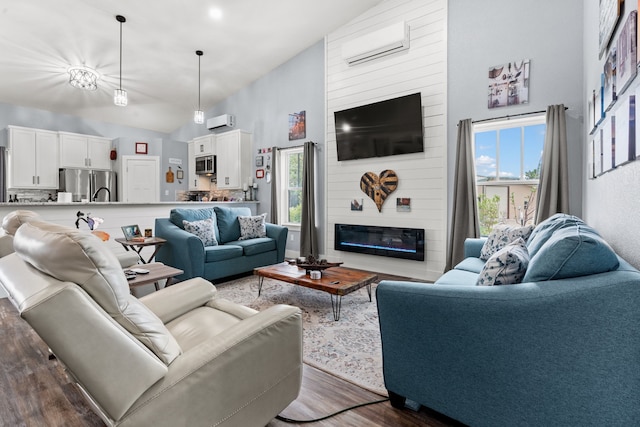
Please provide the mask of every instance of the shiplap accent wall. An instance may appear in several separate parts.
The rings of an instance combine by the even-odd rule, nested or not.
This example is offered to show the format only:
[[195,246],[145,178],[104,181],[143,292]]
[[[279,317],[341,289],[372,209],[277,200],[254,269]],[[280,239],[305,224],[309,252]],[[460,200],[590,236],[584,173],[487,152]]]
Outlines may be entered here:
[[[329,259],[343,261],[347,266],[424,279],[435,280],[442,274],[445,263],[447,193],[446,105],[447,93],[447,0],[390,0],[382,3],[326,37],[327,55],[327,172],[326,176],[327,202],[326,252]],[[421,91],[422,97],[425,153],[338,162],[333,112]],[[424,228],[426,233],[426,256],[423,262],[352,253],[334,250],[334,223]],[[345,42],[400,21],[406,21],[410,28],[410,49],[354,66],[348,66],[341,55],[341,46]],[[386,169],[392,169],[398,174],[399,182],[396,191],[389,196],[380,213],[372,200],[359,189],[361,175],[370,171],[378,174]],[[396,200],[399,196],[411,198],[411,212],[396,212]],[[351,199],[364,199],[364,211],[350,211]]]

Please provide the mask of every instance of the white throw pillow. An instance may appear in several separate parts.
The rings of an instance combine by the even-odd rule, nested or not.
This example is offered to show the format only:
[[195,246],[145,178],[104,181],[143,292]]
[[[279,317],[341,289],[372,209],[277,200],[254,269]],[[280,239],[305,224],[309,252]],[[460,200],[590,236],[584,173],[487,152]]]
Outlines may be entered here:
[[529,256],[524,239],[518,238],[517,240],[509,244],[495,253],[488,259],[478,277],[476,284],[478,286],[490,286],[514,284],[521,283],[527,269],[529,262]]
[[481,251],[480,259],[484,260],[488,260],[490,256],[507,245],[519,238],[521,238],[526,241],[535,227],[533,225],[525,226],[511,226],[503,224],[499,224],[494,226]]
[[245,240],[249,239],[254,238],[266,237],[266,213],[256,216],[238,216],[240,227],[240,236],[239,240]]
[[207,218],[207,219],[196,221],[190,222],[183,219],[183,225],[185,230],[195,235],[201,239],[205,247],[208,246],[214,246],[218,245],[218,241],[216,239],[214,230],[213,225],[213,218]]

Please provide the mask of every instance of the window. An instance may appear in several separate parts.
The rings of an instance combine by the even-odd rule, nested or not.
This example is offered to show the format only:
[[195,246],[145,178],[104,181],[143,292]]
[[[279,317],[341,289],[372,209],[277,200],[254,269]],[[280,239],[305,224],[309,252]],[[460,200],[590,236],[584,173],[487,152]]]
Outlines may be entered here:
[[287,149],[280,150],[280,161],[282,174],[280,182],[281,196],[279,199],[279,207],[280,223],[289,226],[300,226],[301,221],[302,199],[303,161],[304,156],[303,151],[303,147]]
[[489,122],[474,125],[474,136],[476,180],[481,231],[481,235],[488,235],[493,225],[500,222],[526,224],[532,223],[535,217],[534,207],[538,185],[546,127],[544,114],[533,117]]

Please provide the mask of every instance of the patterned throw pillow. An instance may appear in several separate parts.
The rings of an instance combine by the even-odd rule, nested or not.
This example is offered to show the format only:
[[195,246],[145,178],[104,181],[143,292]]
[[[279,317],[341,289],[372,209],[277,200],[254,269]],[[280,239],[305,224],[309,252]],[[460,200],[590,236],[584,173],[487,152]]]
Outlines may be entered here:
[[214,246],[218,245],[218,241],[216,239],[213,226],[213,221],[212,217],[207,219],[190,222],[183,219],[183,225],[185,230],[195,235],[200,238],[205,246]]
[[266,237],[266,213],[256,216],[238,216],[240,227],[240,231],[241,235],[239,240],[245,240],[249,239],[254,238]]
[[525,226],[512,226],[501,224],[495,225],[483,246],[480,256],[480,259],[484,260],[488,260],[490,256],[507,245],[519,238],[521,238],[526,241],[531,233],[534,227],[533,225]]
[[521,237],[516,240],[495,253],[488,259],[478,277],[476,284],[478,286],[490,286],[505,285],[521,283],[527,269],[529,262],[529,256],[525,242]]

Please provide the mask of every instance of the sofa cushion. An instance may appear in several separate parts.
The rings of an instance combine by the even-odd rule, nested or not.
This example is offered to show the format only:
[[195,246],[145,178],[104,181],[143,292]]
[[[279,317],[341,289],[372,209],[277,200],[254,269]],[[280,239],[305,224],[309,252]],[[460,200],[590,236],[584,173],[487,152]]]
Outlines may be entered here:
[[618,257],[606,242],[589,226],[582,224],[578,224],[555,231],[551,236],[531,259],[527,271],[523,280],[527,282],[542,281],[590,275],[615,270],[619,265]]
[[525,226],[512,226],[503,224],[499,224],[494,226],[481,251],[480,259],[484,260],[488,260],[490,256],[507,245],[519,238],[523,238],[526,242],[534,227],[533,225]]
[[183,220],[184,229],[200,238],[202,241],[204,246],[214,246],[218,245],[215,235],[212,218],[208,218],[202,220],[190,222],[186,220]]
[[[231,260],[239,258],[243,255],[243,248],[237,245],[229,244],[222,245],[205,247],[205,263],[221,261]],[[242,260],[238,260],[235,262],[243,262]]]
[[274,239],[266,237],[261,238],[255,238],[247,240],[240,240],[233,242],[226,243],[230,245],[238,246],[243,248],[244,255],[249,256],[276,250],[276,242]]
[[210,218],[213,219],[214,233],[217,241],[220,241],[220,236],[217,224],[215,211],[211,208],[191,209],[186,209],[176,208],[171,210],[169,219],[173,224],[182,229],[184,229],[183,221],[193,222]]
[[527,269],[529,261],[529,256],[524,239],[518,238],[517,240],[504,247],[492,255],[486,262],[485,266],[479,274],[476,285],[481,286],[490,286],[505,285],[521,283]]
[[238,216],[251,216],[251,210],[247,207],[243,207],[229,208],[216,206],[214,209],[217,219],[217,223],[219,234],[218,243],[225,243],[238,240],[241,236],[240,229],[240,225],[238,220]]
[[238,219],[240,227],[240,236],[239,240],[244,240],[256,238],[266,237],[266,213],[256,216],[238,216]]
[[93,234],[51,223],[31,221],[20,227],[15,235],[14,246],[16,253],[25,261],[37,269],[61,281],[75,283],[88,293],[99,306],[118,323],[145,345],[161,360],[166,364],[170,364],[181,352],[180,347],[159,318],[148,308],[130,293],[129,287],[123,271],[116,257],[109,247]]
[[469,271],[453,269],[447,272],[438,279],[435,283],[437,285],[463,285],[474,286],[477,280],[478,273],[474,273]]
[[544,244],[552,235],[557,230],[585,223],[579,218],[568,214],[558,213],[548,218],[536,226],[527,240],[527,248],[531,257],[533,257]]
[[469,271],[475,273],[479,273],[483,268],[485,264],[485,261],[480,259],[476,257],[467,257],[453,268],[460,270]]

